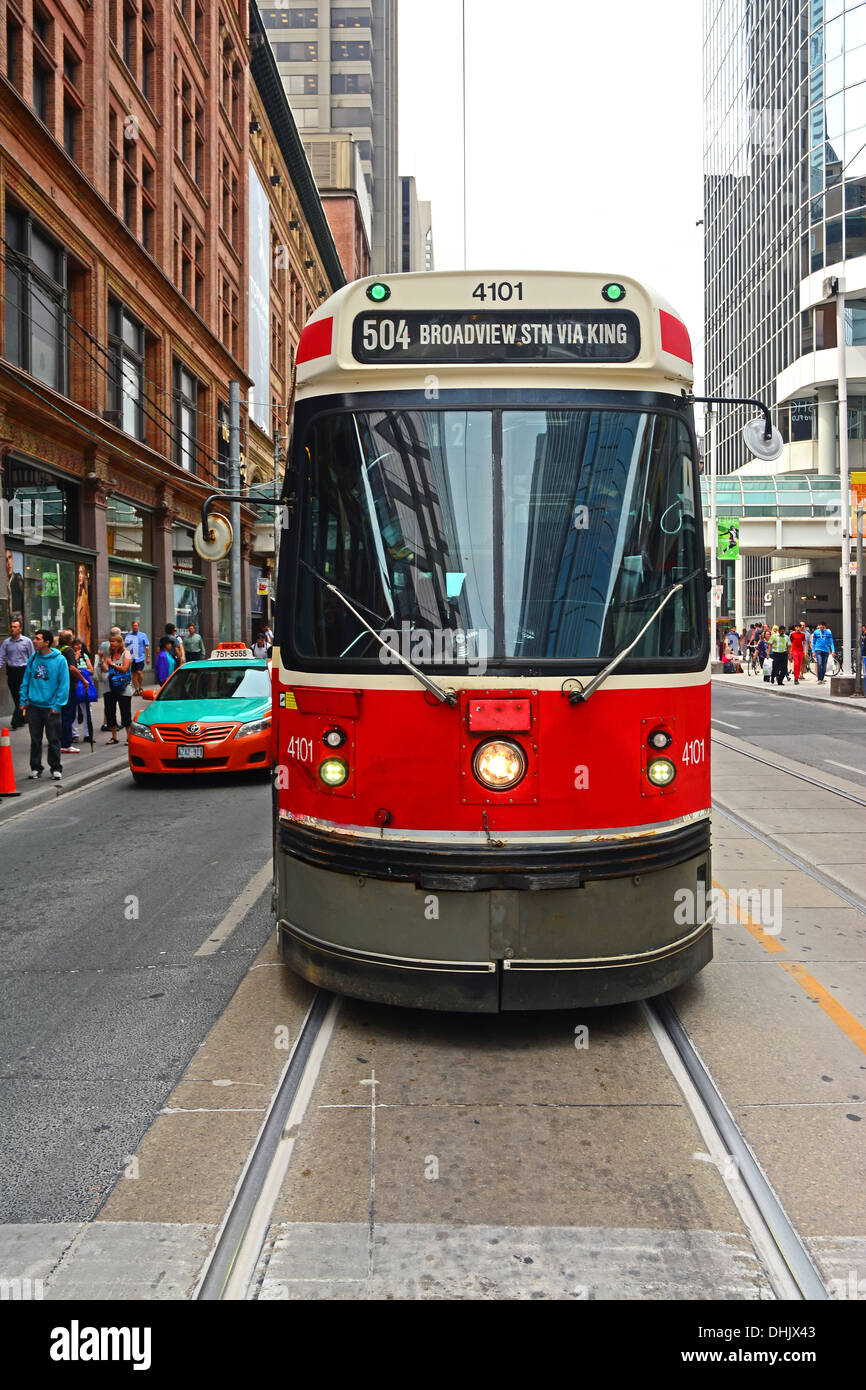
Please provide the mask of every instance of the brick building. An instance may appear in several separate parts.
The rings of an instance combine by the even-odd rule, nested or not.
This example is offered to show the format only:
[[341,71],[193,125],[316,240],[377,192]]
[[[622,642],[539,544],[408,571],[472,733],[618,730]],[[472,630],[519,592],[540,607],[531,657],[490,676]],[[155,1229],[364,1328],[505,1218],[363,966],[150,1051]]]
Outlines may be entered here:
[[[306,313],[343,278],[319,200],[297,195],[283,150],[271,167],[251,126],[274,126],[275,112],[262,106],[253,76],[246,0],[138,0],[137,5],[118,0],[0,0],[0,402],[0,461],[3,502],[0,518],[7,584],[0,586],[0,629],[5,633],[10,610],[22,612],[26,628],[70,626],[94,642],[116,621],[126,629],[134,616],[154,640],[167,621],[199,623],[208,643],[227,635],[230,610],[227,565],[202,564],[192,548],[201,498],[226,482],[228,386],[236,379],[258,425],[242,409],[242,448],[264,478],[272,464],[273,403],[289,400],[293,349]],[[250,243],[251,206],[263,224],[262,192],[289,260],[271,275],[271,246],[262,265]],[[255,515],[246,510],[243,530],[246,622],[257,611],[250,569]],[[263,354],[257,322],[267,324]],[[283,98],[281,120],[291,121]]]

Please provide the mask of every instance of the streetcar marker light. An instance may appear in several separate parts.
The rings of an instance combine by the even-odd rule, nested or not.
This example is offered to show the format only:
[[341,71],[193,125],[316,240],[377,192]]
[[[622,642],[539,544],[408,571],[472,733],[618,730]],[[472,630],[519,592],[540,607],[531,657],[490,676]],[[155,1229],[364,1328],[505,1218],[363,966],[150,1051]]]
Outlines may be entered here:
[[518,744],[504,740],[488,740],[477,747],[472,760],[472,770],[477,779],[485,786],[498,790],[508,789],[516,785],[525,774],[527,766],[526,754]]
[[338,787],[347,781],[349,774],[349,769],[346,763],[339,759],[331,758],[320,764],[319,775],[324,784],[331,787]]
[[602,295],[605,300],[612,303],[617,303],[622,301],[625,297],[626,292],[624,286],[615,282],[611,282],[602,287]]
[[323,735],[323,741],[329,748],[339,748],[346,742],[347,736],[344,730],[336,726],[327,729]]
[[672,742],[672,736],[665,728],[656,728],[649,735],[648,742],[653,748],[661,750],[668,748]]
[[676,766],[669,758],[658,758],[649,763],[647,770],[648,779],[656,786],[661,787],[670,785],[676,777]]
[[381,282],[375,282],[368,286],[366,291],[368,298],[377,303],[383,302],[389,298],[391,291],[389,286]]

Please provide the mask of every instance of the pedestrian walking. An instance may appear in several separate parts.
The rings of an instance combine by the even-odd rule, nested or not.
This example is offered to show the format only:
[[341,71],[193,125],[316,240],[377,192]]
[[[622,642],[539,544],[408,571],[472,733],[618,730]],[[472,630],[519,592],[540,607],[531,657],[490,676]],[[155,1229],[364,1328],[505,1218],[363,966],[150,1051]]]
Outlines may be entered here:
[[185,655],[183,641],[178,633],[175,625],[171,623],[167,623],[165,629],[165,634],[169,640],[169,648],[176,665],[182,664],[185,659]]
[[75,739],[75,725],[77,720],[78,700],[77,694],[78,670],[73,647],[73,634],[71,630],[65,629],[59,633],[58,640],[59,651],[69,667],[69,694],[61,715],[61,753],[66,754],[77,754],[79,749],[73,746]]
[[860,644],[860,651],[861,673],[864,697],[866,695],[866,624],[861,625]]
[[155,675],[160,686],[164,683],[176,668],[176,663],[171,651],[169,638],[167,635],[160,638],[159,643],[159,649],[155,663]]
[[34,652],[34,645],[30,638],[23,634],[21,620],[13,619],[10,624],[10,634],[0,645],[0,667],[5,667],[9,691],[13,701],[13,711],[11,726],[13,730],[23,725],[25,721],[21,711],[19,695],[27,663]]
[[183,640],[183,647],[186,660],[206,660],[207,654],[202,636],[197,632],[195,623],[189,623],[187,633]]
[[812,647],[817,669],[818,683],[824,683],[826,668],[829,654],[835,651],[832,631],[821,621],[816,626],[812,634]]
[[790,635],[790,644],[793,667],[794,684],[798,684],[801,676],[806,646],[806,638],[805,623],[801,621],[792,631]]
[[126,741],[129,742],[129,730],[131,726],[131,696],[130,689],[132,657],[129,649],[125,647],[122,635],[119,630],[112,634],[109,643],[109,650],[103,661],[108,683],[108,690],[105,700],[107,715],[107,721],[111,734],[108,744],[117,744],[117,716],[119,708],[121,724],[126,732]]
[[130,651],[132,660],[131,666],[132,694],[141,696],[143,684],[143,673],[146,661],[150,660],[150,648],[148,635],[141,631],[138,620],[132,620],[130,631],[123,638],[125,647]]
[[110,629],[109,636],[99,644],[94,662],[94,676],[98,691],[101,695],[103,700],[103,721],[100,732],[109,732],[108,715],[109,711],[108,698],[109,691],[106,659],[110,649],[110,638],[115,635],[122,635],[120,627],[115,626]]
[[49,770],[54,781],[62,781],[61,742],[61,712],[69,698],[69,666],[60,651],[53,646],[53,635],[49,629],[39,629],[33,636],[34,653],[28,662],[21,685],[20,696],[22,713],[26,715],[30,733],[30,779],[38,779],[43,773],[42,754],[43,736],[47,741]]
[[76,686],[77,714],[77,730],[75,736],[81,742],[81,733],[85,733],[85,741],[89,742],[92,752],[94,745],[93,729],[90,704],[99,700],[91,661],[81,638],[76,637],[72,644],[75,660],[79,673]]
[[271,650],[264,632],[261,631],[257,633],[252,649],[253,657],[257,659],[265,659],[269,657]]
[[770,647],[772,659],[772,668],[771,683],[775,683],[781,686],[784,681],[787,670],[788,639],[784,628],[774,624],[771,631]]

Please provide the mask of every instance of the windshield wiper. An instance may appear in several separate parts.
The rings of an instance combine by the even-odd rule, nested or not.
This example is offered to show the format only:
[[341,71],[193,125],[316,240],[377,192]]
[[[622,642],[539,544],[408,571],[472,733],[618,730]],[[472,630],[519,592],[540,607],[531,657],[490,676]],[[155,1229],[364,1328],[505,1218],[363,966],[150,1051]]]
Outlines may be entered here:
[[[574,704],[585,702],[613,672],[635,647],[672,597],[694,580],[703,571],[697,570],[671,587],[655,610],[630,644],[616,655],[611,661],[589,684],[585,689],[569,691],[569,701]],[[633,604],[634,600],[628,602]],[[627,602],[623,607],[628,606]]]
[[[445,690],[427,676],[416,666],[382,638],[376,631],[357,611],[350,600],[332,583],[301,559],[300,563],[307,569],[329,590],[334,593],[366,630],[372,635],[382,648],[386,650],[413,674],[440,702],[456,707],[458,694],[453,690]],[[384,623],[390,619],[379,619]],[[374,614],[377,618],[381,615]]]

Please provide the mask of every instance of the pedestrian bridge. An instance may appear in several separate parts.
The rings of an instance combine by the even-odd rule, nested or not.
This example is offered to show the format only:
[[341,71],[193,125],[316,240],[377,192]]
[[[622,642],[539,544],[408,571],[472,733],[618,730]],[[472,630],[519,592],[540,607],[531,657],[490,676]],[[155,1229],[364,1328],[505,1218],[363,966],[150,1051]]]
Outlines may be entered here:
[[[839,552],[841,545],[841,491],[839,477],[798,474],[765,475],[729,474],[716,478],[716,509],[718,518],[732,517],[740,521],[740,553],[768,555],[773,554],[821,558],[828,551]],[[709,550],[709,478],[705,475],[700,477],[705,545]]]

